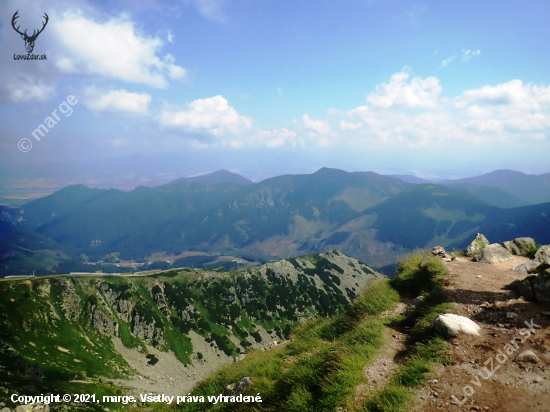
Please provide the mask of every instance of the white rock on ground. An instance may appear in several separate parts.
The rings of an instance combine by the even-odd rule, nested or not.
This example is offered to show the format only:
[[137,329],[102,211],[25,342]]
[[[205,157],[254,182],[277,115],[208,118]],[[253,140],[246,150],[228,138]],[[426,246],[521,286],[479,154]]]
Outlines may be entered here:
[[550,245],[544,245],[539,248],[534,257],[534,260],[540,262],[544,262],[548,264],[550,264]]
[[434,329],[445,337],[448,338],[454,337],[460,334],[464,334],[476,336],[479,336],[480,326],[468,318],[454,314],[447,313],[438,316],[434,321]]
[[539,359],[537,355],[531,350],[526,350],[517,355],[515,360],[519,362],[527,362],[538,363]]

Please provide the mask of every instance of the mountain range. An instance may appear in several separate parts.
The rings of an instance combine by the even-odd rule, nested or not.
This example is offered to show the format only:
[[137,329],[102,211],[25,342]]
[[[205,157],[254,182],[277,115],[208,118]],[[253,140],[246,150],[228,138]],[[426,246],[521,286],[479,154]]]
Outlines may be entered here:
[[211,174],[175,180],[168,184],[152,187],[138,187],[131,191],[93,189],[80,185],[74,185],[16,208],[3,207],[0,211],[0,275],[60,272],[84,261],[99,261],[114,255],[120,260],[149,261],[162,254],[176,257],[188,252],[216,255],[225,254],[253,261],[264,261],[336,249],[378,268],[393,264],[398,257],[416,248],[428,248],[436,245],[463,248],[478,231],[484,233],[493,243],[521,236],[532,236],[541,244],[550,243],[550,174],[532,176],[510,171],[498,171],[475,178],[429,183],[365,172],[350,173],[336,169],[323,168],[312,174],[279,176],[256,183],[236,174],[223,170]]

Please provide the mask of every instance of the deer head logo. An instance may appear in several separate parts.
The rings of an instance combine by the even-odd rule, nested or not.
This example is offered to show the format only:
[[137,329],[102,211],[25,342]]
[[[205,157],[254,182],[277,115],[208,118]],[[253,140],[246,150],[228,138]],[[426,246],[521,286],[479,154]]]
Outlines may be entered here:
[[25,46],[28,54],[33,52],[34,44],[39,34],[43,31],[47,24],[49,19],[48,15],[45,12],[45,21],[42,28],[37,32],[33,29],[33,34],[30,36],[27,35],[27,30],[23,33],[19,31],[19,26],[15,28],[16,20],[18,17],[18,11],[12,16],[12,26],[16,32],[20,34],[22,38],[25,42]]

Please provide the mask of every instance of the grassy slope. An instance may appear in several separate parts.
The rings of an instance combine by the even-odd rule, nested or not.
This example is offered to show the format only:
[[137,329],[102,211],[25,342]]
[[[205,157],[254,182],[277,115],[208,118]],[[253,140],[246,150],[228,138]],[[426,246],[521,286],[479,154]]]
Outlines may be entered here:
[[[422,254],[412,254],[400,262],[398,277],[391,281],[382,280],[375,283],[355,300],[350,310],[332,318],[316,318],[293,330],[291,343],[282,348],[264,352],[257,351],[249,353],[243,361],[222,368],[206,380],[198,384],[192,392],[194,396],[222,395],[227,385],[237,382],[245,376],[251,377],[253,384],[244,394],[252,396],[261,394],[262,404],[228,403],[182,403],[176,408],[185,411],[334,411],[341,407],[351,411],[381,411],[385,412],[402,410],[413,401],[412,389],[424,382],[435,363],[448,364],[448,344],[433,331],[432,322],[438,314],[448,312],[452,307],[441,284],[449,272],[437,257],[430,260],[421,268]],[[352,399],[357,385],[364,381],[363,368],[372,361],[383,344],[384,329],[391,324],[395,326],[406,326],[410,327],[409,354],[387,386],[359,404]],[[383,319],[378,316],[403,297],[415,297],[421,294],[425,297],[423,303],[405,316],[398,316],[391,319]],[[175,406],[153,405],[153,411],[172,410]]]
[[[262,393],[262,410],[277,411],[331,411],[338,407],[347,405],[348,399],[362,379],[362,367],[374,356],[381,345],[384,321],[376,316],[388,308],[398,300],[398,295],[389,285],[388,281],[378,281],[357,299],[349,311],[332,318],[316,318],[293,330],[293,341],[281,349],[263,352],[259,351],[248,354],[244,361],[222,368],[211,377],[197,386],[192,395],[197,396],[216,395],[223,392],[226,386],[239,380],[244,376],[250,376],[254,382],[248,394]],[[251,410],[248,404],[220,404],[216,405],[196,403],[182,405],[182,411],[230,411]]]
[[392,412],[405,409],[407,405],[414,401],[412,389],[423,383],[435,363],[446,364],[450,363],[447,355],[450,345],[433,330],[433,321],[439,314],[448,312],[453,308],[441,283],[449,273],[439,258],[432,258],[424,266],[420,266],[423,254],[413,254],[401,261],[397,277],[392,280],[393,285],[400,295],[409,297],[424,296],[424,300],[411,313],[393,320],[398,324],[411,327],[409,344],[410,350],[408,358],[401,364],[399,369],[388,385],[365,401],[359,410],[373,412]]

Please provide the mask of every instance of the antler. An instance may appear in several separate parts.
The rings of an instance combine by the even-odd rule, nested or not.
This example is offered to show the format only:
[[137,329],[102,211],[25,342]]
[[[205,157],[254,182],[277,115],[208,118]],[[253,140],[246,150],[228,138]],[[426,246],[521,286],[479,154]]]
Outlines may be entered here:
[[24,34],[26,37],[26,30],[25,33],[22,33],[18,30],[20,26],[16,27],[18,28],[15,27],[16,19],[20,16],[16,15],[18,14],[18,11],[16,11],[12,18],[12,26],[16,32],[23,36]]
[[35,38],[43,31],[47,24],[49,20],[49,18],[48,16],[45,12],[45,16],[44,16],[46,20],[45,21],[43,24],[42,30],[41,28],[35,35],[34,32],[33,30],[33,36],[31,37]]

